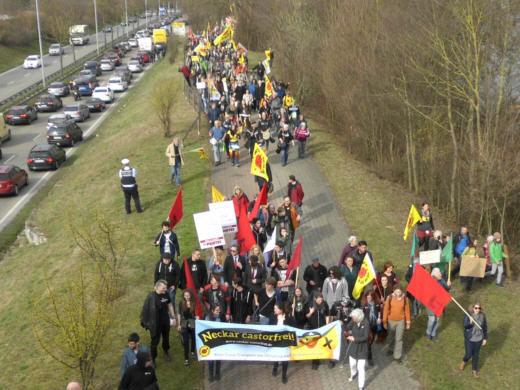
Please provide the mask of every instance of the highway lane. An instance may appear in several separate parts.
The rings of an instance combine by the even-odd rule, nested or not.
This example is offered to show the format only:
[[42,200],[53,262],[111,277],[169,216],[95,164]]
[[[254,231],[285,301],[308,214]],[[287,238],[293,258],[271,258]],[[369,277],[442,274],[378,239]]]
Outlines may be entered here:
[[[0,74],[0,101],[1,101],[18,92],[41,80],[41,69],[25,69],[20,65]],[[98,36],[100,49],[105,43],[106,36],[106,43],[110,43],[112,39],[116,39],[126,35],[127,29],[122,25],[113,26],[113,33],[104,33],[102,29],[98,32]],[[44,52],[43,63],[45,74],[48,75],[60,70],[60,56],[50,56]],[[89,44],[84,46],[74,46],[75,53],[77,60],[83,56],[96,51],[96,46],[95,33],[90,38]],[[65,53],[63,56],[63,67],[73,63],[73,54],[72,47],[69,45],[65,47]],[[139,18],[135,25],[144,28],[146,20]],[[128,31],[133,30],[133,25],[131,22],[128,27]],[[148,24],[152,23],[157,20],[148,18]]]
[[[0,232],[11,222],[18,213],[31,199],[44,184],[54,175],[56,171],[28,171],[26,160],[29,151],[35,144],[46,143],[46,125],[48,117],[54,113],[38,113],[38,119],[30,125],[24,125],[10,126],[12,133],[12,139],[2,145],[3,157],[0,164],[13,164],[27,170],[29,177],[29,185],[21,190],[19,196],[0,196]],[[143,73],[133,75],[133,79],[127,91],[122,93],[116,93],[114,102],[108,106],[103,113],[91,113],[91,117],[84,122],[78,122],[84,133],[85,140],[92,135],[109,113],[116,109],[121,97],[125,96],[137,83],[142,77],[153,65],[148,63]],[[104,74],[98,78],[100,85],[105,85],[113,72],[102,72]],[[123,67],[137,50],[137,49],[132,49],[123,58]],[[65,148],[68,159],[76,152],[77,148]],[[74,102],[73,97],[69,96],[62,98],[64,105]],[[81,101],[85,102],[88,97],[82,97]]]

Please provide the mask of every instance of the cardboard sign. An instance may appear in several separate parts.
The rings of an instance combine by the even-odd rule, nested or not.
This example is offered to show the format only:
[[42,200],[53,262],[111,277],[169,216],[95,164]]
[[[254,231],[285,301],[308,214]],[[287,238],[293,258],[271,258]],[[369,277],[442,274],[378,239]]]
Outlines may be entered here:
[[205,249],[218,246],[225,245],[224,233],[223,233],[220,221],[217,215],[210,211],[193,214],[196,229],[201,249]]
[[224,202],[209,203],[209,210],[215,214],[218,218],[222,227],[223,233],[235,233],[238,231],[237,222],[233,201],[222,201]]
[[462,261],[460,271],[460,276],[472,277],[483,278],[485,273],[486,265],[486,258],[480,258],[472,256],[462,256]]
[[440,262],[441,254],[441,249],[436,249],[438,250],[423,251],[419,252],[420,263],[421,265],[438,263]]

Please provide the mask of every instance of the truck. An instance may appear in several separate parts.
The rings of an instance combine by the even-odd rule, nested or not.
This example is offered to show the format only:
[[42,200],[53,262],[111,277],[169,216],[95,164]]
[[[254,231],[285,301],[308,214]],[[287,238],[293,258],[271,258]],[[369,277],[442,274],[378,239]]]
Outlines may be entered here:
[[167,41],[167,33],[164,29],[160,28],[161,29],[154,29],[153,32],[153,41],[154,45],[157,45],[159,43],[166,45]]
[[153,51],[152,50],[152,43],[153,45],[152,37],[141,37],[137,39],[138,43],[139,50]]
[[75,45],[73,46],[83,45],[87,45],[89,42],[89,36],[88,25],[74,25],[69,27],[69,33],[70,37],[69,40],[70,44]]

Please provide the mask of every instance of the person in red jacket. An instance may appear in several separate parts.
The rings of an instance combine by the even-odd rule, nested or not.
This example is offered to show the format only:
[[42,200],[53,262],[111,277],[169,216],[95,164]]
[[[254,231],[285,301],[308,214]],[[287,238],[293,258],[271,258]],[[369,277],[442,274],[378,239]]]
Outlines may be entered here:
[[288,192],[287,196],[291,199],[291,201],[295,203],[299,206],[301,207],[303,202],[304,194],[303,188],[302,187],[300,183],[296,180],[294,175],[290,175],[289,178],[288,188]]
[[190,76],[191,73],[189,69],[186,65],[183,65],[183,66],[179,68],[179,72],[180,72],[183,74],[188,85],[189,86],[191,87]]

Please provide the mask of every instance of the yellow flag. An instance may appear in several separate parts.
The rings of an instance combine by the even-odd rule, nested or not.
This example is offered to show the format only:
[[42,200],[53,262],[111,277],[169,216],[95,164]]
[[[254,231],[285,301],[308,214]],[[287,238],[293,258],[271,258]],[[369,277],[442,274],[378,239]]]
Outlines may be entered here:
[[294,102],[294,98],[288,94],[286,94],[283,100],[284,106],[287,110]]
[[265,96],[270,97],[273,93],[274,90],[273,87],[272,83],[266,73],[265,76],[265,93],[264,91]]
[[421,220],[421,217],[415,206],[412,204],[409,214],[407,222],[404,230],[403,239],[406,241],[411,230],[416,223]]
[[197,56],[192,56],[192,62],[199,62],[200,60],[201,59]]
[[269,180],[266,167],[268,160],[268,158],[264,151],[255,143],[251,165],[251,174],[264,178],[265,180]]
[[357,279],[352,292],[352,296],[356,299],[359,299],[363,291],[364,287],[370,283],[371,281],[375,279],[375,272],[370,256],[366,254],[363,261],[362,265],[358,273]]
[[197,150],[200,154],[200,159],[208,159],[208,157],[203,147],[202,147]]
[[215,47],[223,42],[228,40],[232,38],[234,30],[233,29],[233,25],[229,24],[225,29],[220,35],[216,37],[213,43],[214,43]]
[[214,186],[212,186],[212,199],[213,203],[220,202],[224,201],[225,199],[224,195]]
[[270,50],[265,50],[265,54],[267,59],[270,60],[271,60],[271,55],[272,51],[269,49]]
[[239,59],[238,61],[238,65],[239,63],[240,65],[244,63],[245,62],[245,58],[243,54]]
[[200,53],[198,54],[205,55],[206,53],[206,46],[202,42],[198,44],[198,45],[194,50],[195,53]]

